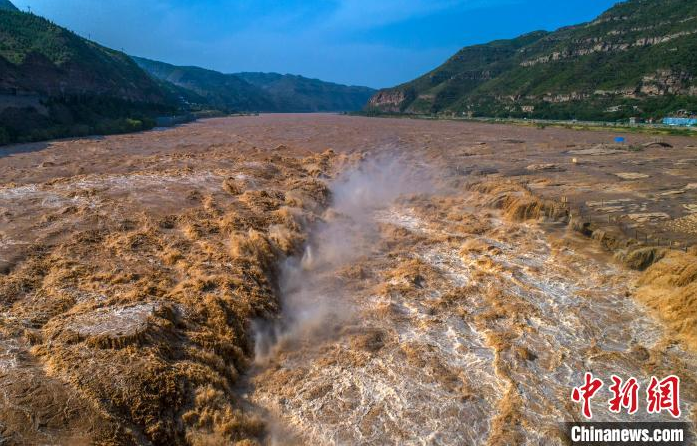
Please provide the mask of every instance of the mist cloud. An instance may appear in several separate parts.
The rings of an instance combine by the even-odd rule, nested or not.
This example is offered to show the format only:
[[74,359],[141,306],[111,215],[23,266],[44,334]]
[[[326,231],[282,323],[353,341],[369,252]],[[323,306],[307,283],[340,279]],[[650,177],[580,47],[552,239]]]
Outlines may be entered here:
[[387,208],[401,196],[433,192],[434,188],[427,167],[416,165],[401,158],[383,156],[366,160],[354,170],[350,170],[331,183],[332,205],[325,213],[325,218],[311,229],[311,237],[302,255],[286,259],[281,266],[280,288],[282,308],[281,319],[269,322],[257,321],[255,328],[256,361],[262,365],[279,351],[290,346],[295,342],[325,336],[335,326],[350,318],[353,312],[350,301],[334,279],[336,271],[358,260],[363,256],[369,254],[377,242],[379,235],[373,213],[378,210]]

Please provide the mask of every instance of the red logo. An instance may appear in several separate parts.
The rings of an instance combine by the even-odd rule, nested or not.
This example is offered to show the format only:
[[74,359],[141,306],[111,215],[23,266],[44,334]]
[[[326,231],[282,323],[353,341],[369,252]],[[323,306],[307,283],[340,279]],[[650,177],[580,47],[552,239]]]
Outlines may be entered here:
[[665,408],[673,417],[678,418],[681,413],[679,405],[679,388],[680,380],[678,376],[671,375],[660,381],[654,376],[651,380],[650,384],[647,390],[647,401],[648,405],[647,409],[648,413],[659,413]]
[[629,378],[624,385],[622,379],[614,375],[611,378],[613,383],[609,388],[613,395],[613,396],[609,401],[609,410],[614,413],[620,413],[622,408],[626,408],[629,415],[637,412],[638,408],[638,396],[639,386],[637,380],[633,377]]
[[603,386],[603,382],[599,379],[594,379],[592,373],[585,372],[585,383],[582,387],[577,387],[572,390],[572,400],[576,402],[581,402],[583,399],[583,415],[590,420],[592,416],[590,401],[595,395],[599,389]]
[[[679,396],[680,378],[674,375],[670,375],[659,381],[655,376],[651,377],[650,383],[646,391],[647,413],[652,414],[657,414],[665,410],[675,418],[679,418],[681,414]],[[608,402],[609,411],[613,413],[619,413],[625,408],[628,414],[637,413],[639,400],[638,396],[640,386],[636,378],[632,377],[625,381],[615,375],[611,375],[612,383],[608,389],[612,395]],[[571,397],[574,402],[583,403],[582,412],[587,419],[592,419],[591,400],[604,385],[603,381],[593,377],[592,373],[586,372],[584,376],[584,382],[582,386],[573,388]]]

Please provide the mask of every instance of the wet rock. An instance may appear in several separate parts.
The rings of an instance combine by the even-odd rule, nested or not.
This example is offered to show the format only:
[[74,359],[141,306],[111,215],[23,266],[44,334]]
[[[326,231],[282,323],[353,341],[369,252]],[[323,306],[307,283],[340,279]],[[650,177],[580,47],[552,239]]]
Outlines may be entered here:
[[670,197],[672,196],[681,195],[685,193],[685,190],[670,190],[668,191],[667,191],[660,193],[660,196]]
[[650,175],[636,172],[620,172],[612,174],[624,180],[634,180],[645,179],[650,177]]
[[351,344],[354,349],[358,349],[370,352],[376,352],[383,348],[387,339],[387,335],[383,330],[373,329],[366,333],[355,337],[352,339]]
[[556,164],[550,163],[543,163],[541,164],[531,164],[526,167],[527,170],[536,172],[539,171],[547,171],[562,172],[566,170],[565,168],[561,167]]
[[652,142],[644,143],[642,146],[646,148],[655,148],[653,147],[660,148],[670,148],[674,147],[670,144],[665,142],[654,141],[656,142]]
[[158,226],[162,229],[173,229],[176,225],[177,221],[177,217],[174,215],[169,215],[162,218],[158,221]]
[[103,348],[121,348],[144,340],[148,331],[156,326],[152,319],[158,315],[171,315],[172,310],[159,303],[144,303],[134,305],[107,307],[73,317],[67,324],[61,334],[61,338],[70,342],[78,342],[83,340]]
[[476,168],[471,170],[470,174],[476,176],[484,176],[491,175],[499,173],[499,170],[495,168]]
[[201,192],[200,192],[196,190],[192,190],[186,194],[186,199],[190,201],[199,201],[203,198]]
[[410,282],[417,288],[424,288],[426,281],[426,280],[422,275],[418,274],[410,278]]
[[638,361],[643,362],[647,361],[650,357],[650,354],[648,350],[644,347],[640,345],[635,345],[630,351],[630,353],[631,357],[632,357]]
[[242,193],[244,189],[242,183],[233,178],[229,178],[222,181],[222,186],[223,190],[233,195],[238,195]]
[[537,355],[532,352],[531,350],[526,347],[522,346],[518,346],[515,350],[516,354],[517,357],[522,360],[529,361],[534,361],[537,359]]
[[652,221],[668,220],[670,217],[667,213],[663,212],[651,212],[649,213],[633,213],[627,214],[627,217],[639,223],[644,223]]
[[636,270],[643,270],[649,267],[649,266],[663,258],[667,252],[666,249],[655,247],[650,247],[646,248],[642,248],[631,251],[624,258],[624,263],[629,267]]
[[623,146],[613,145],[607,145],[602,144],[591,147],[593,148],[580,149],[568,151],[569,154],[582,155],[593,156],[612,155],[614,154],[625,153],[625,149]]

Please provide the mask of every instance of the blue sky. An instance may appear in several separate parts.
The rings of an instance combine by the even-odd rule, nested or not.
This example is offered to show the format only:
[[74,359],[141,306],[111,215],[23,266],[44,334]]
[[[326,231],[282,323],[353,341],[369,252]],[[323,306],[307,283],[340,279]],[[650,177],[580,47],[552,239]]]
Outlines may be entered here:
[[386,87],[410,80],[436,67],[461,47],[501,38],[509,38],[538,29],[551,29],[590,20],[614,4],[616,0],[299,0],[284,1],[262,0],[239,1],[235,0],[14,0],[15,5],[25,10],[29,5],[34,12],[107,46],[133,54],[181,65],[196,65],[225,72],[252,71],[269,71],[298,74],[346,84]]

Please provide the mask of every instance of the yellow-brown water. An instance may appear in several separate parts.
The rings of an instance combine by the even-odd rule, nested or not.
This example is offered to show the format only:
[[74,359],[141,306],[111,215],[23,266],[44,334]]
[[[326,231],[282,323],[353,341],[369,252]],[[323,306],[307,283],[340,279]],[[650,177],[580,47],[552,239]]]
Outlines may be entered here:
[[[380,166],[367,169],[360,181],[336,181],[333,189],[357,188],[350,207],[339,196],[297,264],[286,265],[291,284],[282,289],[286,312],[286,324],[276,330],[275,345],[259,353],[246,398],[282,426],[266,440],[273,445],[304,441],[323,444],[563,444],[563,422],[582,419],[580,406],[570,400],[571,388],[580,385],[586,370],[609,382],[611,375],[637,378],[645,389],[651,376],[679,375],[682,379],[684,420],[690,419],[695,394],[697,357],[663,341],[663,330],[631,296],[636,275],[581,247],[572,234],[549,235],[535,223],[511,222],[481,204],[489,199],[472,192],[430,186],[427,179],[413,177],[401,185],[407,193],[375,198],[376,191],[400,182],[399,173]],[[607,410],[608,395],[602,394],[594,400],[594,421],[672,419],[668,416],[647,416],[643,401],[637,415],[613,414]],[[425,192],[413,191],[415,181]]]
[[[694,421],[696,332],[697,254],[649,247],[630,252],[608,225],[608,213],[631,222],[631,228],[693,244],[691,220],[683,218],[697,200],[696,147],[690,138],[669,137],[672,147],[592,155],[613,134],[455,122],[379,119],[326,115],[269,115],[210,120],[165,131],[60,141],[23,147],[0,159],[0,444],[176,444],[189,445],[278,443],[343,444],[471,444],[560,443],[560,422],[580,418],[580,407],[569,398],[585,370],[608,382],[609,374],[637,376],[645,391],[647,378],[675,373],[682,377],[682,419]],[[600,242],[567,233],[564,225],[544,221],[544,215],[560,216],[554,201],[563,196],[593,211],[594,237],[638,266],[665,257],[643,273],[632,272],[599,250]],[[607,389],[592,402],[596,420],[612,418],[605,409]],[[648,177],[638,180],[622,180],[614,173],[636,171]],[[630,144],[645,144],[652,136],[628,136]],[[638,413],[624,420],[648,419],[643,404]],[[662,214],[676,221],[652,219]]]

